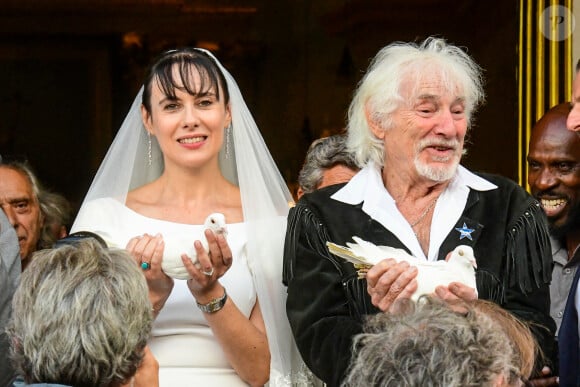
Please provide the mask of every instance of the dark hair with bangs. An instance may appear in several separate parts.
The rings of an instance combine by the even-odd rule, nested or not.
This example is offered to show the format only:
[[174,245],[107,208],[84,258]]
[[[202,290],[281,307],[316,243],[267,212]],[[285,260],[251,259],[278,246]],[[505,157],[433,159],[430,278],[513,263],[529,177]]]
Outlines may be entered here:
[[[152,83],[155,80],[163,93],[168,97],[172,99],[176,99],[175,88],[184,91],[191,95],[202,95],[208,93],[211,89],[215,90],[216,97],[219,102],[220,98],[220,87],[223,92],[225,104],[229,104],[229,93],[226,81],[224,76],[213,59],[205,52],[201,50],[193,48],[184,48],[180,49],[167,51],[160,55],[148,71],[147,75],[144,82],[144,89],[142,97],[142,103],[148,112],[151,112],[151,97]],[[199,85],[195,84],[193,74],[194,70],[200,75],[200,80]],[[179,79],[175,79],[173,70],[176,65],[178,68]]]

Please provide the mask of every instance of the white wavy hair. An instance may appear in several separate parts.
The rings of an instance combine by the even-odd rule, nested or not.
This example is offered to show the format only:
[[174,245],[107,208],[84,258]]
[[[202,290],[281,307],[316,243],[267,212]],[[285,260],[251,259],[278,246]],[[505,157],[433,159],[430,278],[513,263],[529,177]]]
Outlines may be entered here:
[[383,141],[375,137],[367,121],[365,110],[368,110],[371,119],[385,130],[392,126],[391,116],[396,109],[407,103],[401,94],[402,84],[411,84],[411,90],[416,91],[424,78],[435,78],[441,81],[445,90],[459,92],[465,101],[465,110],[469,127],[472,114],[484,98],[482,71],[479,65],[461,48],[447,43],[444,39],[429,37],[420,44],[412,43],[395,42],[381,49],[373,59],[366,74],[360,82],[349,108],[347,128],[348,136],[348,148],[355,156],[357,163],[362,167],[372,160],[382,166],[384,159]]

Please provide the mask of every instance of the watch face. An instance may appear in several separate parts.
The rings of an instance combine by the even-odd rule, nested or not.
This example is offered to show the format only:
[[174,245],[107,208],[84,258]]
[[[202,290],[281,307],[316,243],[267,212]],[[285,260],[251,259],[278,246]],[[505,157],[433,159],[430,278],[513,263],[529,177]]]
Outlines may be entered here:
[[226,302],[227,298],[227,294],[224,289],[224,294],[222,297],[214,299],[208,303],[207,304],[203,304],[197,303],[198,307],[205,313],[213,313],[218,311],[223,308]]

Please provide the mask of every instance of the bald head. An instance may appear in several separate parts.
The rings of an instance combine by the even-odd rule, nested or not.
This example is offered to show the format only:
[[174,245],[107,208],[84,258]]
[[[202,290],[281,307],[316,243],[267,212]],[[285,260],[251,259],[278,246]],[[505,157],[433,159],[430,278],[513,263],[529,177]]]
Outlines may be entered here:
[[548,110],[537,122],[533,128],[532,132],[532,136],[540,131],[544,130],[546,126],[554,126],[554,130],[558,132],[562,129],[566,129],[566,123],[568,115],[571,111],[571,107],[570,103],[565,102],[555,106]]
[[571,107],[569,103],[563,103],[549,110],[534,126],[529,146],[528,161],[528,181],[532,193],[540,202],[548,218],[553,236],[563,238],[570,231],[577,230],[580,226],[580,163],[580,137],[574,132],[567,130],[566,121]]

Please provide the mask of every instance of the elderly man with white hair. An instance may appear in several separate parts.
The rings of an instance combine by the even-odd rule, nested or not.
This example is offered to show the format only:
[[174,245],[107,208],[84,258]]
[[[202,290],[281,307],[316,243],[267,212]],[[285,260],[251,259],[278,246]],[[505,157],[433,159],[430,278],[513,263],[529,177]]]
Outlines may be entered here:
[[436,38],[429,38],[420,44],[396,43],[387,46],[378,53],[357,89],[349,110],[348,143],[362,169],[347,183],[326,188],[303,196],[289,217],[285,249],[284,280],[288,287],[287,312],[299,350],[310,369],[330,386],[340,386],[350,361],[352,338],[361,331],[365,315],[388,311],[395,300],[409,297],[417,288],[417,269],[405,262],[398,263],[388,257],[370,268],[360,268],[330,253],[326,241],[344,245],[355,235],[375,244],[403,249],[418,258],[433,261],[444,259],[456,246],[464,244],[473,248],[477,264],[477,290],[457,282],[436,288],[435,296],[447,300],[483,298],[494,302],[523,320],[532,323],[534,336],[545,353],[553,352],[555,324],[549,315],[549,286],[552,262],[546,219],[536,200],[511,180],[490,174],[477,174],[460,165],[466,134],[474,111],[483,98],[481,69],[463,50]]

